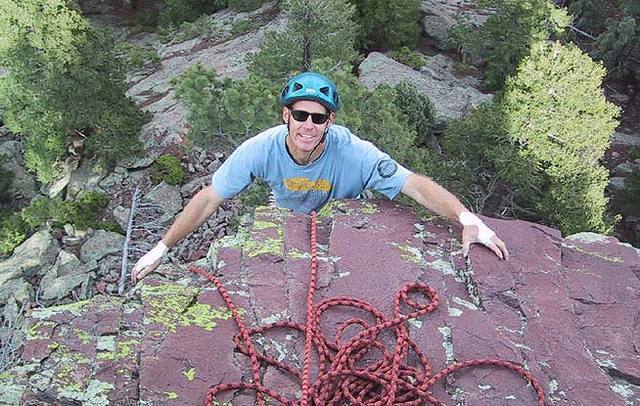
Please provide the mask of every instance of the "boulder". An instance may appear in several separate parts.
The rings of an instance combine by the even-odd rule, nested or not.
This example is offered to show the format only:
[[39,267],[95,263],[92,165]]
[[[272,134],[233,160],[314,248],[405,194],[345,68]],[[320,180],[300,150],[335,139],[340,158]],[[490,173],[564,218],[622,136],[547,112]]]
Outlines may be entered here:
[[[328,341],[343,344],[376,321],[371,312],[386,320],[415,311],[415,302],[424,306],[436,300],[416,292],[408,294],[414,304],[396,295],[408,284],[423,283],[436,292],[439,304],[421,316],[411,317],[402,325],[433,370],[404,381],[413,386],[439,376],[423,388],[444,404],[537,404],[533,386],[510,367],[521,366],[543,387],[546,405],[589,404],[623,405],[640,403],[640,370],[638,312],[640,305],[640,251],[611,237],[586,232],[564,238],[557,230],[523,221],[484,219],[509,246],[510,261],[500,260],[485,247],[473,245],[467,260],[462,256],[459,227],[442,218],[421,219],[408,207],[391,201],[334,201],[321,211],[316,235],[318,254],[315,305],[337,297],[353,298],[370,305],[352,309],[345,298],[322,313],[317,324]],[[244,382],[252,375],[250,362],[232,342],[239,331],[218,290],[205,278],[176,265],[167,265],[166,278],[152,273],[125,297],[97,296],[91,300],[31,311],[27,326],[28,336],[18,363],[0,377],[0,385],[26,404],[41,398],[53,403],[120,404],[201,404],[211,386]],[[282,320],[290,323],[251,337],[258,352],[285,363],[298,375],[303,363],[305,306],[310,277],[310,217],[269,207],[257,209],[254,220],[244,222],[235,236],[218,240],[210,249],[208,266],[221,280],[249,329]],[[299,377],[262,364],[261,383],[279,395],[296,402],[301,394]],[[254,392],[222,393],[216,400],[240,404],[254,404]],[[396,343],[394,330],[389,329],[378,337],[380,347],[392,351]],[[337,326],[354,316],[362,320],[336,338]],[[362,365],[373,365],[381,358],[378,349],[362,355]],[[459,367],[466,360],[469,366],[444,378],[436,373]],[[419,359],[411,348],[404,364],[415,366]],[[476,359],[494,359],[493,366],[473,366]],[[311,360],[317,372],[318,358]]]
[[59,245],[48,230],[42,230],[37,232],[15,249],[13,255],[4,261],[0,262],[0,289],[7,282],[13,279],[22,277],[29,278],[38,275],[42,276],[52,267],[60,250]]
[[91,269],[95,267],[99,261],[109,255],[122,255],[122,250],[125,238],[123,235],[116,233],[103,230],[96,230],[87,240],[82,246],[80,250],[80,260]]
[[475,0],[422,0],[421,5],[423,34],[435,40],[434,44],[443,51],[448,49],[446,42],[449,31],[462,23],[467,23],[475,25],[480,25],[484,23],[490,14],[485,11],[477,9]]
[[402,81],[407,81],[412,83],[431,100],[435,108],[436,130],[442,129],[447,121],[468,115],[474,107],[492,100],[492,95],[482,93],[469,83],[475,82],[473,78],[462,80],[456,78],[453,74],[452,66],[444,56],[428,58],[426,67],[420,72],[398,62],[379,52],[371,52],[359,67],[360,74],[359,81],[370,90],[383,83],[392,86]]
[[78,196],[82,192],[90,191],[105,192],[99,187],[100,181],[107,175],[107,170],[101,165],[89,160],[84,160],[78,169],[71,172],[67,189],[67,199],[73,199]]
[[148,192],[145,199],[159,207],[161,212],[157,221],[158,224],[167,225],[171,223],[176,214],[182,210],[183,204],[179,186],[172,186],[162,182]]

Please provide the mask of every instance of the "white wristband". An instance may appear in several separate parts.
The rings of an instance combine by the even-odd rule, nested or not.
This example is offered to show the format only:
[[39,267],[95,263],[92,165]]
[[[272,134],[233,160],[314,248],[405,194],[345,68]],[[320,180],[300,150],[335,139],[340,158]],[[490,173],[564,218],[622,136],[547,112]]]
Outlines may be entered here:
[[478,226],[478,234],[477,241],[484,245],[488,245],[492,243],[491,238],[496,234],[484,224],[483,221],[474,214],[470,212],[466,211],[461,213],[458,218],[460,223],[464,226]]
[[153,250],[159,250],[162,254],[160,255],[164,256],[167,253],[169,249],[161,240],[154,248]]

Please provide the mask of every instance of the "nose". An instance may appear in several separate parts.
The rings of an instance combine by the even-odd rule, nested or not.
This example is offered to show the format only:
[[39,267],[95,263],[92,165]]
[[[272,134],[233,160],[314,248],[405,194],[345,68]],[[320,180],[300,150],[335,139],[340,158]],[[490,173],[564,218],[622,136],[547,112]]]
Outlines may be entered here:
[[304,127],[309,129],[314,128],[314,124],[312,121],[312,117],[313,116],[309,115],[303,124],[303,128]]

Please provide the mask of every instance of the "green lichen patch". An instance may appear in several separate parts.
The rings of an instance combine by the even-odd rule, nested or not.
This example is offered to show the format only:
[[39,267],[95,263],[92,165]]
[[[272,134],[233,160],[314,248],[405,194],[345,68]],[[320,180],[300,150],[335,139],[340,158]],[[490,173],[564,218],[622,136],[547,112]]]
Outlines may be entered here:
[[405,241],[405,244],[398,244],[392,241],[391,245],[395,246],[401,250],[401,257],[405,260],[422,266],[426,264],[425,259],[424,261],[423,255],[420,249],[414,245],[409,241]]
[[74,328],[73,331],[74,333],[78,338],[82,344],[87,344],[91,342],[91,335],[86,331],[78,328]]
[[253,225],[254,229],[258,230],[262,230],[272,228],[278,228],[278,224],[275,223],[270,221],[256,220]]
[[614,263],[624,263],[623,259],[619,257],[608,256],[599,252],[592,251],[570,244],[563,243],[562,246],[568,248],[576,250],[578,252],[599,258],[606,261]]
[[188,381],[192,381],[195,379],[196,375],[196,369],[194,368],[190,368],[190,369],[186,371],[182,371],[183,375],[185,376]]
[[31,317],[38,319],[50,319],[52,316],[66,312],[68,312],[77,317],[81,316],[84,310],[86,310],[87,306],[91,304],[91,300],[85,300],[64,305],[54,306],[42,309],[37,309],[32,311]]
[[96,359],[101,360],[108,360],[112,361],[128,359],[133,359],[135,354],[135,350],[140,346],[141,340],[136,338],[131,338],[131,339],[119,341],[116,342],[114,351],[99,352],[96,356]]
[[47,340],[51,338],[51,333],[53,329],[57,324],[56,322],[49,320],[44,320],[36,322],[28,328],[26,338],[27,341],[36,340]]
[[363,203],[361,208],[360,211],[365,214],[369,214],[369,215],[377,213],[381,210],[380,209],[378,205],[368,201]]
[[173,400],[178,399],[178,397],[177,393],[173,392],[164,392],[165,397],[169,400]]
[[318,213],[318,217],[334,217],[337,211],[347,214],[351,214],[352,210],[351,210],[346,202],[338,200],[333,200],[325,204]]
[[[178,326],[196,326],[208,331],[212,330],[217,324],[217,320],[229,320],[232,316],[231,311],[223,307],[217,309],[205,303],[194,302],[194,298],[199,293],[199,289],[173,284],[165,284],[157,286],[151,286],[145,285],[142,290],[143,301],[148,304],[149,308],[145,318],[145,324],[155,323],[160,324],[166,331],[175,332]],[[244,311],[240,309],[239,314],[243,315]]]

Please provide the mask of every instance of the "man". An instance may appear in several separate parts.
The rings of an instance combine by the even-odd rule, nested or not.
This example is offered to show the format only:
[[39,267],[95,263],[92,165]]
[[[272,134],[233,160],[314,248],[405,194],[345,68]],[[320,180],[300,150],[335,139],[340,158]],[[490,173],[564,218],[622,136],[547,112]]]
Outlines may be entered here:
[[464,256],[468,254],[470,244],[478,242],[488,247],[501,259],[508,259],[508,252],[504,243],[476,216],[467,210],[456,197],[427,177],[415,174],[400,165],[369,142],[361,140],[344,127],[333,125],[340,103],[336,87],[327,77],[316,73],[306,72],[293,77],[284,88],[280,97],[284,125],[272,128],[244,142],[213,175],[212,184],[195,195],[178,217],[160,243],[138,261],[132,272],[132,283],[136,282],[158,267],[168,249],[207,220],[224,200],[241,192],[257,177],[264,179],[272,189],[278,206],[306,213],[320,209],[328,200],[357,197],[366,189],[375,189],[392,199],[400,192],[409,196],[432,212],[459,221],[463,226],[462,239]]

